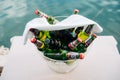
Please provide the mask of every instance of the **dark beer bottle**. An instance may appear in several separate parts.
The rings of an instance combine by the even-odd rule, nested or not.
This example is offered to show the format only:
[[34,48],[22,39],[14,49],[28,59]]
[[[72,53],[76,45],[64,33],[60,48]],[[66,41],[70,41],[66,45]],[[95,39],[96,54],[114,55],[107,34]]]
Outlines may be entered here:
[[56,31],[49,31],[49,33],[52,38],[59,39],[61,37],[59,37],[61,33],[60,34],[59,30],[54,30]]
[[40,35],[40,31],[39,30],[34,28],[30,28],[29,31],[32,32],[35,37],[41,36]]
[[35,38],[31,38],[31,42],[35,44],[38,49],[43,49],[45,46],[43,42],[38,40]]
[[84,27],[85,26],[79,26],[81,27],[77,27],[75,30],[76,35],[78,35],[81,31],[82,33],[82,31]]
[[33,33],[36,38],[41,41],[43,41],[47,38],[50,38],[49,31],[41,31],[37,29],[33,28],[29,28],[31,29],[29,31]]

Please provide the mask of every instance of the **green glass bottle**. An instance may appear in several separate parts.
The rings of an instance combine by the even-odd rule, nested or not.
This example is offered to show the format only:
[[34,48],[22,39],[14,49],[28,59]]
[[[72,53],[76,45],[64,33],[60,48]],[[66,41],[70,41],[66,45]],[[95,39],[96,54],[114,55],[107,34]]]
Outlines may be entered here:
[[39,16],[41,17],[45,17],[47,20],[49,24],[55,24],[59,21],[58,20],[51,16],[49,16],[46,14],[37,9],[36,9],[34,13]]
[[50,52],[52,53],[46,53],[45,51],[44,56],[45,56],[52,59],[59,60],[63,60],[63,58],[62,54],[58,52],[59,53]]
[[84,30],[86,31],[83,31],[78,34],[78,38],[81,38],[83,42],[88,38],[91,33],[92,29],[94,25],[88,25],[86,29]]
[[73,50],[76,52],[80,52],[78,53],[82,52],[86,52],[87,48],[93,41],[97,36],[95,35],[97,34],[92,34],[86,41],[78,45],[76,49]]
[[89,39],[84,42],[85,46],[88,47],[93,41],[97,36],[95,35],[97,34],[92,34]]
[[78,45],[76,50],[75,51],[75,52],[82,53],[86,52],[87,48],[88,47],[84,45],[86,44],[82,43]]
[[57,60],[66,60],[79,59],[83,59],[84,57],[84,53],[79,53],[81,54],[74,52],[69,52],[65,50],[61,50],[60,52],[62,53],[45,53],[44,55],[49,58]]
[[[67,60],[67,56],[65,55],[69,52],[66,50],[58,50],[54,51],[52,48],[52,50],[45,52],[44,55],[49,58],[57,60]],[[56,53],[56,51],[57,51],[57,52]]]
[[49,24],[55,24],[55,20],[52,16],[48,16],[50,17],[47,17],[47,22],[48,20]]
[[71,50],[74,50],[78,45],[79,44],[83,41],[79,38],[77,38],[77,39],[69,43],[68,46]]

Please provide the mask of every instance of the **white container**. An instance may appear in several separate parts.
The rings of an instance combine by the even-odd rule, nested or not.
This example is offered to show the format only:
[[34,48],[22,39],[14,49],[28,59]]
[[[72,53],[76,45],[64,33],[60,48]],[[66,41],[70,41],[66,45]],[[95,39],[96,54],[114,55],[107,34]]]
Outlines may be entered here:
[[[41,55],[39,56],[42,56],[46,62],[50,69],[51,69],[56,72],[61,73],[67,73],[75,69],[78,65],[80,61],[79,59],[74,60],[76,59],[72,60],[55,60],[47,57],[40,53]],[[38,51],[38,53],[39,53],[39,52]]]

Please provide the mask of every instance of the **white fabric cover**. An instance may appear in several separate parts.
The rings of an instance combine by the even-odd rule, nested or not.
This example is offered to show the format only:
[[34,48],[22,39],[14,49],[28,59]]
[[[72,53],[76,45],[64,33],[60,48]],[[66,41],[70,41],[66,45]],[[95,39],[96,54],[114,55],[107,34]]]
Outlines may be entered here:
[[101,30],[103,30],[99,24],[94,21],[91,20],[83,16],[76,14],[74,14],[70,16],[60,22],[59,22],[54,25],[49,24],[46,19],[47,18],[42,17],[40,18],[36,18],[30,21],[26,24],[25,29],[23,35],[23,43],[26,43],[27,39],[31,37],[31,33],[30,35],[29,30],[31,28],[35,28],[41,30],[48,30],[49,31],[54,30],[58,30],[72,28],[77,27],[86,26],[90,24],[94,24],[94,28],[92,29],[94,33],[99,33],[103,31]]

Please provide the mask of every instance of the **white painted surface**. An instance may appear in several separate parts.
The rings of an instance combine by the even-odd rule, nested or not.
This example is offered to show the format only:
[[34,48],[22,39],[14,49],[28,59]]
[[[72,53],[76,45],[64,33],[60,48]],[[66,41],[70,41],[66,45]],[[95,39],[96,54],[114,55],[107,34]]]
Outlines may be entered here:
[[28,41],[26,45],[22,45],[21,37],[19,36],[12,38],[12,43],[11,47],[10,52],[8,55],[8,59],[7,63],[4,68],[3,71],[2,75],[0,80],[120,80],[120,75],[119,77],[120,71],[120,56],[116,46],[117,44],[116,40],[111,36],[100,36],[97,38],[95,40],[89,48],[87,52],[85,53],[89,53],[85,56],[85,59],[80,61],[79,65],[76,69],[69,73],[64,74],[60,74],[53,71],[49,68],[44,60],[39,54],[33,44],[32,44]]

